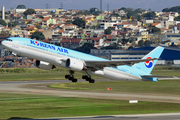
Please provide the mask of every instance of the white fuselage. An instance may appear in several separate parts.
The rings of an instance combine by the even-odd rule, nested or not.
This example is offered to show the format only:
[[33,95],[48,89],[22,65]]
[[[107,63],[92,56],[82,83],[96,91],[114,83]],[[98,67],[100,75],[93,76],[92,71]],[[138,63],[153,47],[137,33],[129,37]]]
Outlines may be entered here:
[[[61,66],[65,67],[65,63],[62,61],[70,57],[58,54],[44,50],[41,50],[34,47],[29,46],[16,43],[14,42],[4,41],[3,40],[2,45],[10,51],[11,51],[21,56],[25,56],[26,57],[35,59],[41,61],[47,62],[52,64],[56,66]],[[92,74],[98,75],[106,78],[115,80],[136,81],[142,81],[142,78],[138,76],[132,75],[134,74],[127,73],[115,68],[105,67],[101,70],[95,71],[91,71]]]

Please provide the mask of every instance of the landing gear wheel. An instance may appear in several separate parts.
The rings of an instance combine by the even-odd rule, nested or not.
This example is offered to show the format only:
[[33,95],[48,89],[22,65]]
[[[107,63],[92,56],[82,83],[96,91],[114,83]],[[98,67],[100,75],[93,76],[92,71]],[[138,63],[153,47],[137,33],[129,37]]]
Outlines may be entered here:
[[83,79],[87,79],[89,77],[87,75],[83,75],[82,78]]
[[72,80],[72,82],[76,83],[77,81],[76,77],[75,79]]
[[73,82],[77,82],[78,81],[75,77],[74,79],[74,73],[75,73],[73,70],[69,70],[70,75],[65,75],[65,78]]
[[69,75],[65,75],[65,78],[68,79],[72,76]]
[[95,81],[96,80],[93,79],[89,80],[89,83],[95,83]]

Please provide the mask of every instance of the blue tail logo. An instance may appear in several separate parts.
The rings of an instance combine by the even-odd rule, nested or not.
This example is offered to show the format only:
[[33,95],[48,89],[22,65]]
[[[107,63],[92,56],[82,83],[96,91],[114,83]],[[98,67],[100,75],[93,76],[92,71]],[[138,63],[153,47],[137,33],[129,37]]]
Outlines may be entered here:
[[[147,74],[150,74],[154,67],[157,62],[157,60],[152,60],[148,61],[148,60],[146,62],[142,62],[134,64],[133,67],[134,68],[139,69],[137,70],[141,70],[141,72],[143,72]],[[162,53],[164,49],[164,47],[159,46],[157,47],[145,56],[141,59],[149,59],[159,58]]]
[[[148,68],[152,68],[154,64],[154,60],[150,60],[152,61],[147,61],[145,62],[145,66]],[[153,59],[151,57],[147,57],[146,59]]]

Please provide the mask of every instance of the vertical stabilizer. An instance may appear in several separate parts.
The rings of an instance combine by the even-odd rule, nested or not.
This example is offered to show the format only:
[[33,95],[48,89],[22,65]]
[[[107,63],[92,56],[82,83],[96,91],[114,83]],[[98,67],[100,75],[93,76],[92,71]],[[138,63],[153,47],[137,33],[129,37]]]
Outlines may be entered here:
[[[132,67],[138,69],[139,69],[146,73],[150,74],[154,67],[157,61],[158,60],[152,60],[150,61],[142,62],[134,64]],[[157,47],[145,56],[141,59],[148,59],[159,58],[162,53],[164,49],[164,47],[159,46]]]

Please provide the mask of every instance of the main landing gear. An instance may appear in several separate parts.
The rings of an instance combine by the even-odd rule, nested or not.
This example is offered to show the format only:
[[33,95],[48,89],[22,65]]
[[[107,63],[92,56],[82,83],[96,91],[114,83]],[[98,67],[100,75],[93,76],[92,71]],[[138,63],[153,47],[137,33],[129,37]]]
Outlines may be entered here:
[[[69,70],[70,75],[65,75],[65,78],[75,83],[78,81],[75,77],[74,79],[74,71],[73,70]],[[92,77],[89,75],[84,75],[83,74],[82,79],[86,79],[85,80],[90,82],[88,83],[95,83],[95,80],[90,78]]]
[[77,82],[77,79],[75,78],[74,77],[73,73],[74,75],[74,71],[70,70],[69,71],[70,75],[65,75],[65,78],[70,80],[71,81],[75,83]]
[[90,82],[88,83],[94,83],[96,81],[93,79],[91,79],[91,76],[85,75],[84,76],[83,74],[82,79],[86,79],[85,80]]

